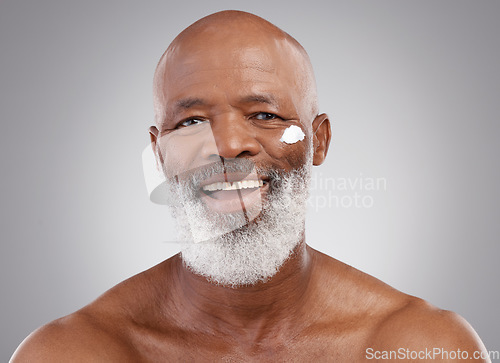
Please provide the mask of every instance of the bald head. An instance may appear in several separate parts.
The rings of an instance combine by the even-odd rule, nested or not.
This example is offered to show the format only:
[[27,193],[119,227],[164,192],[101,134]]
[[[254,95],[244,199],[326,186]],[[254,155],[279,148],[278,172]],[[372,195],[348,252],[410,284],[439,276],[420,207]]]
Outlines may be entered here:
[[[318,112],[315,78],[309,58],[305,50],[293,37],[267,21],[255,15],[239,11],[222,11],[203,18],[189,26],[174,39],[159,61],[154,78],[154,96],[156,124],[161,126],[171,111],[169,101],[173,101],[173,87],[182,87],[182,77],[196,76],[195,73],[217,68],[226,68],[225,77],[232,77],[231,69],[257,69],[267,73],[284,87],[289,87],[291,99],[304,122],[311,121]],[[242,81],[240,75],[245,72],[240,72],[235,75],[235,81]],[[243,77],[243,81],[250,81],[251,76]]]
[[[247,41],[258,37],[262,40],[284,40],[288,42],[301,52],[303,56],[307,58],[307,54],[301,45],[290,35],[266,20],[250,13],[232,10],[228,10],[215,13],[207,16],[195,22],[180,33],[174,40],[167,51],[171,50],[184,41],[188,42],[193,38],[199,37],[203,35],[210,38],[214,37],[228,41],[234,41],[238,42]],[[241,38],[244,34],[245,37]]]

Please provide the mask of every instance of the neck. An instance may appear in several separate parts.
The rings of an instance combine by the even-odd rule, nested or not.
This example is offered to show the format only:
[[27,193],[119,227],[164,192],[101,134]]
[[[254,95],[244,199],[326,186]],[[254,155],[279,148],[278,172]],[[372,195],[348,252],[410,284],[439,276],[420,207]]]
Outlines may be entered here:
[[306,294],[311,276],[312,268],[312,253],[303,240],[297,245],[290,257],[281,267],[278,273],[266,282],[261,282],[254,285],[231,288],[213,284],[204,277],[195,274],[184,266],[179,255],[176,258],[175,268],[177,277],[175,285],[181,305],[196,327],[201,330],[215,330],[232,334],[251,331],[261,334],[270,326],[295,324],[308,294]]

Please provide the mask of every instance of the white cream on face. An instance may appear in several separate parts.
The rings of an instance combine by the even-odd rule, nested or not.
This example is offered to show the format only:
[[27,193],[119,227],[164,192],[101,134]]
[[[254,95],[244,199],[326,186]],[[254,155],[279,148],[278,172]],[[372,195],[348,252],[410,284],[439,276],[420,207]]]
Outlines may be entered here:
[[304,139],[305,135],[301,128],[295,125],[293,125],[289,127],[283,132],[282,138],[281,136],[280,141],[289,144],[293,144]]

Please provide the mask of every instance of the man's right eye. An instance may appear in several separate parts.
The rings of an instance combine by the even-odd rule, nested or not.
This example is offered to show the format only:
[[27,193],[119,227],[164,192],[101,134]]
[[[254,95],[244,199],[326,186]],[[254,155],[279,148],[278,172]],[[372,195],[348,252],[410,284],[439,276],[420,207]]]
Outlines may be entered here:
[[178,124],[178,127],[185,127],[202,124],[203,123],[208,121],[197,118],[191,118],[186,120],[185,120]]

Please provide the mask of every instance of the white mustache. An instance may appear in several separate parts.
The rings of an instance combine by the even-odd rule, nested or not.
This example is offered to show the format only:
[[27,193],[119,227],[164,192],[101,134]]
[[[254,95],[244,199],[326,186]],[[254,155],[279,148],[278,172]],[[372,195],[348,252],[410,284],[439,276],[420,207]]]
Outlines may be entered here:
[[204,165],[198,168],[192,169],[169,179],[169,183],[178,183],[185,190],[186,194],[194,198],[196,198],[202,182],[214,176],[226,173],[244,173],[248,174],[253,173],[268,178],[272,181],[278,179],[281,172],[274,169],[257,167],[254,162],[248,159],[232,159],[230,160],[224,160],[221,162],[216,162],[208,165]]

